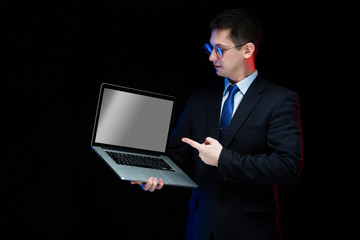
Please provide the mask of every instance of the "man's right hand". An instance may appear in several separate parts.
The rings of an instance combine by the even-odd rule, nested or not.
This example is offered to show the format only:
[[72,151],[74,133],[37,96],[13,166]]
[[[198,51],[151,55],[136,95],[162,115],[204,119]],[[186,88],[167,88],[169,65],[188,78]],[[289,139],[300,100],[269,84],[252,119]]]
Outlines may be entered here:
[[137,184],[141,186],[142,187],[144,191],[148,191],[153,192],[157,189],[160,190],[164,185],[164,183],[162,179],[159,179],[159,180],[155,177],[150,177],[146,183],[145,182],[133,181],[130,182],[132,185]]

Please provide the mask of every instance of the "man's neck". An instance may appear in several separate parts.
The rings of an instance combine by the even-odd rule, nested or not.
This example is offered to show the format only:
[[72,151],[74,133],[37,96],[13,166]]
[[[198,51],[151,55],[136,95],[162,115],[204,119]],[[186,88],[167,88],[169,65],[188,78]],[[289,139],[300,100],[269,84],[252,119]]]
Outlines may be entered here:
[[246,71],[244,71],[237,76],[233,78],[229,77],[227,77],[227,78],[231,84],[235,84],[240,81],[246,78],[252,74],[256,70],[254,65],[254,67],[252,68],[247,68]]
[[234,74],[234,76],[229,76],[228,79],[232,84],[235,84],[240,81],[244,79],[250,75],[256,70],[255,66],[255,62],[254,58],[249,58],[251,59],[247,59],[242,63],[244,63],[239,69],[238,73]]

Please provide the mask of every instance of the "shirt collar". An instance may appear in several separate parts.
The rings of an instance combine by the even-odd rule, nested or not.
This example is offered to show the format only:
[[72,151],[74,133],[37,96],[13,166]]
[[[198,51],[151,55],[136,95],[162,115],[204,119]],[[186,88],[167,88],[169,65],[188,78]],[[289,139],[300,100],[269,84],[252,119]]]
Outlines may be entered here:
[[[245,95],[246,91],[247,91],[251,84],[258,75],[258,71],[256,69],[254,72],[247,77],[240,81],[236,83],[236,84],[240,90],[240,93],[243,95]],[[231,84],[227,78],[225,76],[225,82],[224,80],[225,85],[223,95],[224,97],[227,91],[228,86]]]

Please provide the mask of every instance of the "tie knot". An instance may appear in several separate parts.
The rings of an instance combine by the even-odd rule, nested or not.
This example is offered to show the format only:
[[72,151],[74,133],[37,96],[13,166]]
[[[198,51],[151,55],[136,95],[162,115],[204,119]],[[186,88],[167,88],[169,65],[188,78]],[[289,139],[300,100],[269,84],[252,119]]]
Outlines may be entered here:
[[230,97],[231,96],[232,96],[238,92],[239,90],[238,86],[235,84],[233,85],[229,85],[228,89]]

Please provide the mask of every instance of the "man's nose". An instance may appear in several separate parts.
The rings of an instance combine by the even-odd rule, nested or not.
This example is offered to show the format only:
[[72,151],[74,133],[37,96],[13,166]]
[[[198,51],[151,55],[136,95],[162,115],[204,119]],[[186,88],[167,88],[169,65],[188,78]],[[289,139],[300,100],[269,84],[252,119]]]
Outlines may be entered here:
[[209,57],[209,59],[212,63],[213,62],[218,60],[218,55],[217,57],[216,51],[217,50],[213,49]]

